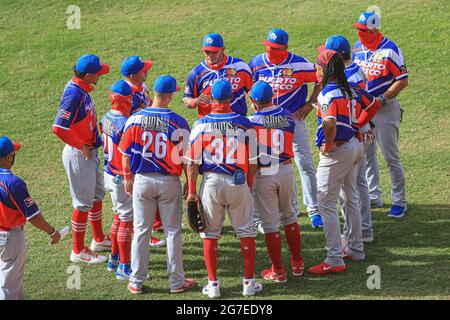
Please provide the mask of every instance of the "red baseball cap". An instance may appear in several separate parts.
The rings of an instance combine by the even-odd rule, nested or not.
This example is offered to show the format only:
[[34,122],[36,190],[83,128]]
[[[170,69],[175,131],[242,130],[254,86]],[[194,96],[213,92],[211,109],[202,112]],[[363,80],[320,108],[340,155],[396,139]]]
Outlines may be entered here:
[[331,59],[337,52],[333,50],[325,49],[319,53],[317,60],[317,64],[324,68],[326,68],[326,67]]

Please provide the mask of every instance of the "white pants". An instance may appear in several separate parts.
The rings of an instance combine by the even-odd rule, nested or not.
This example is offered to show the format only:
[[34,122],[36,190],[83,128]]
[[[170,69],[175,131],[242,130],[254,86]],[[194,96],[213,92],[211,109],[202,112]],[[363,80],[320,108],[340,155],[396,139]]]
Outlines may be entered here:
[[237,238],[250,237],[256,237],[256,233],[253,227],[253,200],[247,183],[236,185],[233,183],[233,179],[232,175],[214,173],[206,171],[203,175],[203,180],[200,193],[200,196],[206,218],[207,229],[205,233],[200,233],[201,238],[219,239],[220,237],[226,211],[228,211],[231,224],[236,233]]
[[133,201],[132,197],[125,192],[123,183],[118,185],[119,184],[114,183],[114,176],[111,175],[105,172],[104,174],[105,188],[106,191],[110,192],[112,203],[112,208],[114,212],[118,215],[121,221],[133,221]]
[[[401,109],[397,99],[393,98],[386,105],[381,107],[372,120],[375,126],[375,131],[376,139],[389,169],[391,184],[392,204],[407,207],[405,177],[398,147],[399,132],[401,116]],[[377,156],[377,151],[376,142],[369,146],[367,153],[367,169],[366,173],[372,202],[381,202],[381,191],[379,175],[379,170]]]
[[182,213],[182,193],[180,180],[178,176],[168,175],[163,175],[155,173],[135,174],[133,193],[134,231],[131,253],[131,263],[132,273],[130,279],[131,282],[139,286],[147,279],[149,256],[149,242],[151,237],[154,218],[157,209],[159,209],[167,246],[167,269],[169,277],[170,289],[176,289],[183,285],[185,279],[183,265],[183,245],[181,237]]
[[26,247],[25,233],[23,228],[17,228],[8,232],[0,231],[0,300],[23,300],[24,298],[23,278],[25,265]]
[[351,140],[338,147],[334,146],[332,150],[326,155],[320,154],[320,159],[317,171],[318,195],[318,201],[319,211],[323,219],[327,250],[327,257],[324,262],[330,265],[338,266],[343,264],[341,234],[339,216],[337,208],[337,202],[340,189],[342,188],[346,198],[346,208],[345,213],[349,228],[348,245],[348,254],[352,256],[355,260],[363,260],[365,256],[363,247],[361,225],[361,215],[359,203],[359,193],[356,186],[356,181],[359,164],[363,157],[363,144],[353,137]]
[[293,149],[295,157],[295,161],[300,175],[302,188],[303,201],[309,216],[313,214],[317,213],[317,188],[316,175],[310,145],[308,139],[306,124],[304,120],[295,120],[296,124],[293,139]]

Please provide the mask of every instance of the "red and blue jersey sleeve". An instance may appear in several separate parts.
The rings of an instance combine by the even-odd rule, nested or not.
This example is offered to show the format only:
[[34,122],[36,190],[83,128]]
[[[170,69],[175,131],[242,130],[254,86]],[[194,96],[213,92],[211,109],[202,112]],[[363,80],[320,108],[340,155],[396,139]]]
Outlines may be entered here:
[[71,125],[76,117],[80,107],[84,98],[84,95],[78,91],[68,88],[64,92],[60,104],[59,109],[56,116],[53,124],[63,129],[70,130]]

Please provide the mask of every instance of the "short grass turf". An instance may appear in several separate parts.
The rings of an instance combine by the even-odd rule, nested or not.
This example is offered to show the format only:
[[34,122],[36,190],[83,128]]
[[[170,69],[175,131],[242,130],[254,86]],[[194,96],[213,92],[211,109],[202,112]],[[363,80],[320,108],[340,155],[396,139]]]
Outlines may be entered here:
[[[66,10],[74,1],[18,1],[2,0],[0,7],[0,135],[5,134],[23,143],[14,171],[26,181],[30,191],[48,220],[57,227],[70,226],[71,206],[68,184],[61,161],[62,144],[50,131],[64,85],[71,76],[71,69],[78,56],[88,52],[97,54],[112,67],[110,74],[101,78],[92,95],[100,118],[109,109],[108,86],[120,77],[119,65],[126,56],[137,54],[155,61],[146,84],[150,87],[157,75],[170,73],[183,85],[189,72],[202,59],[201,38],[208,32],[219,32],[224,36],[227,52],[248,61],[252,56],[265,51],[261,43],[270,28],[281,27],[289,32],[291,51],[314,61],[316,56],[316,47],[332,34],[344,34],[353,44],[357,35],[351,25],[368,6],[375,4],[381,8],[382,31],[402,48],[410,74],[410,86],[398,97],[405,111],[400,133],[400,149],[406,175],[409,208],[406,217],[398,221],[387,218],[390,203],[389,180],[386,164],[380,159],[384,207],[373,211],[375,242],[366,245],[367,260],[362,263],[349,263],[345,274],[322,277],[305,276],[301,279],[290,277],[287,286],[264,282],[265,290],[256,299],[449,299],[450,231],[450,155],[448,102],[450,6],[447,0],[398,1],[277,1],[132,1],[79,1],[81,12],[81,30],[68,30]],[[178,295],[169,295],[165,263],[165,249],[152,250],[149,268],[153,279],[145,284],[146,293],[140,297],[131,296],[123,284],[106,271],[106,265],[94,266],[81,265],[81,290],[68,290],[67,285],[71,238],[54,247],[48,246],[48,236],[27,225],[28,251],[25,278],[26,297],[33,299],[202,299],[200,286],[206,283],[201,241],[198,235],[188,230],[183,231],[185,271],[187,276],[195,278],[199,284],[194,290]],[[220,244],[218,272],[222,282],[222,298],[227,299],[241,299],[242,262],[238,243],[227,221]],[[303,208],[300,221],[302,233],[302,251],[307,267],[320,262],[325,256],[323,231],[312,230]],[[378,265],[381,271],[381,290],[369,290],[366,285],[369,265]],[[257,239],[256,274],[269,265],[263,238],[260,234]],[[171,107],[193,123],[196,113],[183,107],[180,92]],[[104,205],[104,227],[108,229],[112,220],[111,205],[108,195]],[[311,114],[307,119],[310,143],[314,141],[316,126],[315,114]],[[283,249],[286,266],[290,266],[285,242]],[[89,242],[92,236],[89,230],[86,237]],[[318,162],[316,149],[313,161]]]

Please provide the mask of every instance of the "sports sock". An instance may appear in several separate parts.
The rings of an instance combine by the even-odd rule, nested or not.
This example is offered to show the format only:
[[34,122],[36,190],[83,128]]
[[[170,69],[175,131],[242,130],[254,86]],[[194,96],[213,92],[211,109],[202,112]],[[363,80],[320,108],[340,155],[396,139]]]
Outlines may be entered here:
[[102,229],[102,201],[97,201],[93,203],[93,206],[90,211],[88,215],[92,230],[93,237],[96,242],[101,242],[104,240],[105,236]]
[[284,227],[285,232],[285,236],[290,250],[291,256],[291,260],[296,263],[300,263],[302,262],[301,251],[301,238],[299,225],[296,221],[295,223],[288,225]]
[[216,281],[217,279],[217,266],[218,248],[217,239],[204,239],[204,255],[206,267],[208,275],[208,279],[211,281]]
[[117,255],[119,252],[119,248],[117,240],[119,230],[120,220],[118,215],[116,213],[114,216],[114,220],[113,220],[110,231],[111,245],[111,255]]
[[243,257],[244,263],[244,269],[245,279],[253,279],[254,277],[254,272],[255,256],[256,252],[255,245],[255,238],[250,237],[240,238],[241,245],[241,249]]
[[73,246],[73,250],[77,255],[86,247],[84,241],[87,223],[88,217],[88,212],[83,212],[73,208],[72,215],[72,228]]
[[282,243],[281,238],[279,232],[274,232],[276,233],[271,233],[265,234],[265,241],[268,254],[272,264],[272,269],[275,273],[280,274],[284,274],[284,269],[282,261],[282,252],[281,254],[282,247]]
[[120,223],[118,235],[118,241],[120,256],[120,263],[127,264],[131,263],[131,248],[132,236],[131,236],[133,228],[133,221],[120,221]]

